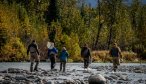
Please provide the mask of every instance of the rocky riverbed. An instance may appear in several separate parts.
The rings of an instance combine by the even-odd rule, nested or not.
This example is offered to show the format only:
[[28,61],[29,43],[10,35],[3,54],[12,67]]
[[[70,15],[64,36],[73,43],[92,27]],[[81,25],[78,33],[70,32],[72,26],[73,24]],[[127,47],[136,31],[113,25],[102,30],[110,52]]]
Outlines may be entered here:
[[[10,66],[4,69],[0,69],[0,84],[88,84],[88,80],[90,76],[98,74],[100,74],[105,77],[107,84],[146,84],[146,64],[126,64],[122,64],[119,67],[117,72],[112,72],[112,64],[107,63],[103,63],[99,64],[97,63],[91,64],[89,69],[88,70],[84,70],[83,65],[82,63],[77,63],[73,64],[67,64],[67,67],[66,72],[60,72],[58,66],[59,68],[59,64],[57,64],[57,69],[51,70],[47,68],[43,68],[46,67],[42,64],[40,64],[40,66],[44,66],[39,68],[39,71],[35,72],[29,72],[28,67],[29,67],[28,64],[24,65],[26,64],[22,65],[28,68],[24,69],[26,68],[20,68],[23,66],[17,66],[17,64],[12,64],[12,66]],[[1,63],[0,62],[0,66],[2,66],[1,64],[5,64],[6,63]],[[2,68],[4,67],[1,67]]]

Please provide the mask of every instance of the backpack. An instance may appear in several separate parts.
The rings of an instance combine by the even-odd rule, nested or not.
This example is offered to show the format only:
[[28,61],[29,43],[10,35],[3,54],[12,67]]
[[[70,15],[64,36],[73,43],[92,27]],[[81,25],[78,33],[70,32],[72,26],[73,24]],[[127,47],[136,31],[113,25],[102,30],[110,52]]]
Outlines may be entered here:
[[36,51],[36,47],[35,49],[32,45],[30,48],[30,53],[35,53]]
[[88,56],[88,49],[85,49],[83,52],[83,56],[86,57]]
[[48,54],[51,55],[55,55],[55,52],[52,51]]

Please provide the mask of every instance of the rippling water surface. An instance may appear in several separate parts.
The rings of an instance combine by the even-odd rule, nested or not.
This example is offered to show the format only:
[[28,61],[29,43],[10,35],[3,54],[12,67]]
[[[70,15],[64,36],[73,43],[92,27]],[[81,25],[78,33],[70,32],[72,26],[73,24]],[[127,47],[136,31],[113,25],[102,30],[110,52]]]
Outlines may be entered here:
[[[30,62],[1,62],[0,65],[0,71],[3,70],[10,68],[17,68],[29,70]],[[67,68],[71,69],[70,68],[72,69],[75,68],[75,69],[78,68],[83,68],[83,63],[67,63],[66,67],[67,65]],[[40,62],[39,67],[40,68],[47,70],[51,69],[50,68],[50,62]],[[112,66],[112,63],[93,63],[89,66],[91,67],[106,66]],[[143,64],[137,63],[122,63],[121,66],[135,66],[146,65],[146,63],[141,63]],[[59,69],[59,63],[56,64],[56,69]]]

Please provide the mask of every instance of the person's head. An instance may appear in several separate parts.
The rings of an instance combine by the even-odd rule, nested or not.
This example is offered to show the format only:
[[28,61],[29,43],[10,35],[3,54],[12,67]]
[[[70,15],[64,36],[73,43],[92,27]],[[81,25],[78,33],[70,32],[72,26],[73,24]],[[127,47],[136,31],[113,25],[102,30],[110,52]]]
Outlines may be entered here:
[[64,48],[63,46],[62,50],[66,50],[65,46]]
[[84,47],[88,47],[88,43],[87,45],[85,42]]
[[117,43],[113,43],[113,46],[116,47],[117,47]]
[[37,41],[33,40],[32,39],[32,43],[35,43]]

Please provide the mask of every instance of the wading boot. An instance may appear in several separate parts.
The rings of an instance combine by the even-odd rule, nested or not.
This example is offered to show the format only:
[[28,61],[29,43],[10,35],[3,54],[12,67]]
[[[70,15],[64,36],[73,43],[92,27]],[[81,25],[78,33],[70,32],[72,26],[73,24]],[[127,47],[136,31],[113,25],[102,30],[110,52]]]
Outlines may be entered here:
[[30,68],[30,72],[33,72],[33,62],[31,62]]
[[38,66],[39,62],[37,61],[35,66],[34,71],[38,71]]

